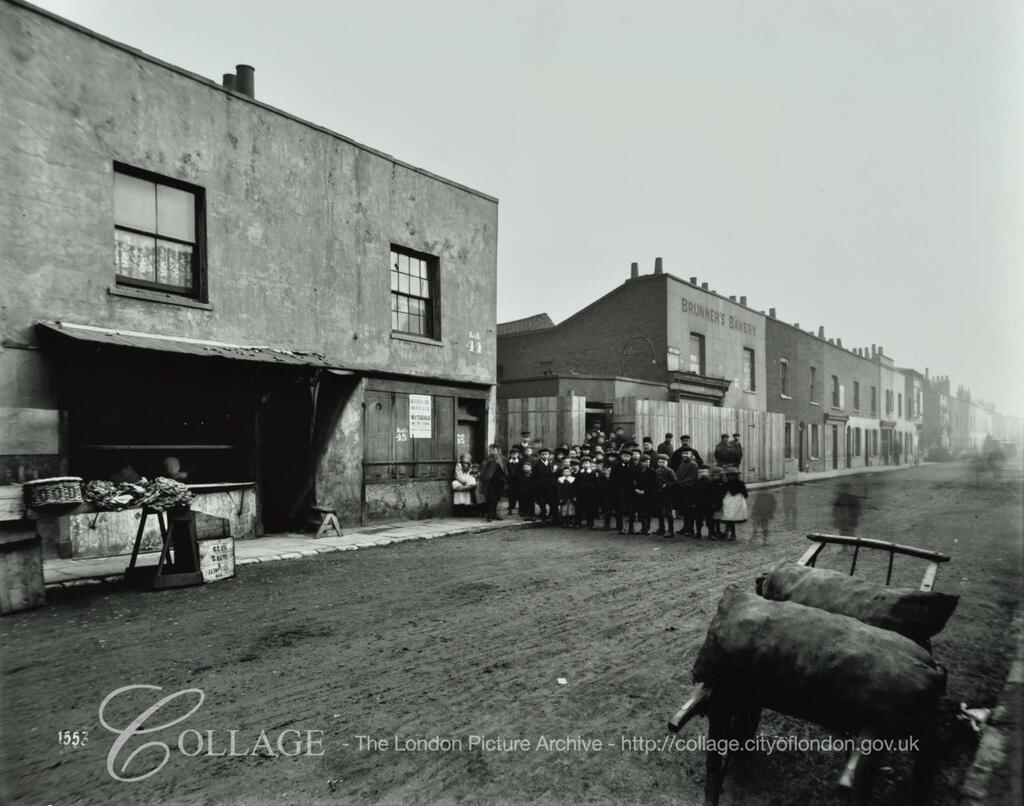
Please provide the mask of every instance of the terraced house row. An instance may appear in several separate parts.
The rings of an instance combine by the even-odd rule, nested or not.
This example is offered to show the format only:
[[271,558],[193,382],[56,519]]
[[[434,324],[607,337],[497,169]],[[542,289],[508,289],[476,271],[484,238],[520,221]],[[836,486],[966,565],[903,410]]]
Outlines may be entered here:
[[972,399],[966,388],[951,392],[949,379],[898,365],[881,345],[849,346],[827,335],[822,325],[815,331],[778,319],[775,310],[753,310],[745,296],[723,296],[693,275],[685,280],[666,271],[659,257],[651,274],[642,274],[635,262],[626,281],[557,325],[545,313],[497,325],[499,433],[512,443],[525,431],[548,442],[578,442],[587,430],[621,427],[660,442],[665,433],[690,434],[698,451],[707,452],[722,433],[740,433],[745,447],[744,470],[750,480],[773,480],[808,472],[910,463],[919,458],[952,456],[982,450],[987,437],[1019,443],[1020,422],[996,413],[993,406]]

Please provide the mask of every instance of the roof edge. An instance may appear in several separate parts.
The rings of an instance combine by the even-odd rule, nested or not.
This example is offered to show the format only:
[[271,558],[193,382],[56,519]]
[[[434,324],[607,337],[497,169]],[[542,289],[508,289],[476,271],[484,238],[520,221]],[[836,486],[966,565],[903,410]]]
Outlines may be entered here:
[[221,92],[236,100],[252,104],[312,129],[345,142],[357,148],[407,169],[498,205],[498,198],[406,162],[325,127],[314,123],[254,98],[227,89],[213,80],[146,53],[139,49],[113,39],[52,12],[22,0],[5,0],[11,4],[37,14],[103,43]]

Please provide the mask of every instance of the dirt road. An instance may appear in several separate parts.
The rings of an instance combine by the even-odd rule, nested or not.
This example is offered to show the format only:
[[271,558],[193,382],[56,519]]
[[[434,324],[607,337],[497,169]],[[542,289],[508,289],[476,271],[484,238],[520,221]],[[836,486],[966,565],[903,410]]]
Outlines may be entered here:
[[[0,762],[5,803],[324,803],[379,802],[640,803],[701,802],[703,791],[703,753],[643,749],[643,740],[662,740],[665,721],[689,691],[689,671],[723,588],[733,581],[750,587],[757,572],[778,558],[796,559],[806,546],[806,531],[830,531],[838,481],[821,481],[795,489],[796,516],[787,523],[781,489],[773,492],[779,506],[764,543],[744,524],[736,544],[548,528],[497,532],[244,567],[237,580],[158,594],[92,588],[69,592],[46,608],[0,620],[2,647]],[[1021,472],[998,485],[970,486],[963,465],[944,465],[857,478],[853,490],[863,504],[857,533],[921,545],[951,554],[954,560],[940,571],[936,589],[961,595],[959,610],[934,644],[934,654],[949,670],[949,700],[989,706],[999,691],[1012,655],[1006,631],[1021,591]],[[787,752],[752,755],[730,770],[722,802],[828,803],[844,758],[840,753]],[[949,717],[942,728],[935,804],[953,804],[976,739]],[[144,725],[168,726],[115,747],[118,735],[100,725],[100,704],[115,690],[135,683],[161,687],[120,692],[105,707],[104,720],[117,731],[164,696],[196,688],[199,693],[184,694],[155,712]],[[878,802],[899,804],[907,797],[908,761],[898,755],[883,762]],[[761,723],[761,734],[822,738],[820,728],[769,713]],[[921,565],[897,560],[895,584],[918,585]],[[125,766],[131,752],[148,740],[169,745],[166,767],[162,746],[145,748]],[[707,726],[698,719],[682,735],[696,740]],[[88,731],[87,742],[74,748],[73,731]],[[113,780],[120,777],[149,776],[132,783]]]

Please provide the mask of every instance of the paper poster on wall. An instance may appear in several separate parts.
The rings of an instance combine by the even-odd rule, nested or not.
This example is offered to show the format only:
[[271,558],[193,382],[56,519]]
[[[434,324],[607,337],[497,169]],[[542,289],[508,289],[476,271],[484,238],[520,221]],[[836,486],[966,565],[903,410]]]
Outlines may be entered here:
[[432,434],[432,399],[430,395],[421,395],[409,394],[409,433],[411,438],[430,438]]

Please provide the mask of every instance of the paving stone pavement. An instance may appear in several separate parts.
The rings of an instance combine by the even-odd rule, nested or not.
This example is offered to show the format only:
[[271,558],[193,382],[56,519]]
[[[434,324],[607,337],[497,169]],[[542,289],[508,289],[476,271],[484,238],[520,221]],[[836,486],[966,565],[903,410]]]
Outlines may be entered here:
[[[234,541],[236,566],[301,558],[320,554],[384,546],[411,540],[427,540],[454,535],[467,534],[527,526],[532,524],[514,515],[499,521],[489,522],[473,517],[455,517],[375,524],[351,531],[345,530],[345,535],[320,538],[302,534],[281,534]],[[57,559],[44,561],[44,583],[49,589],[113,581],[122,578],[131,555],[119,555],[112,557],[77,559]],[[137,566],[155,565],[159,559],[159,551],[139,554]]]
[[[369,524],[337,536],[316,539],[311,535],[295,533],[279,534],[235,541],[236,566],[301,558],[323,553],[385,546],[408,540],[426,540],[454,535],[489,531],[497,529],[530,525],[515,515],[493,523],[472,517],[454,517]],[[122,578],[129,559],[129,554],[110,557],[79,559],[47,559],[43,563],[44,582],[47,587],[64,587],[112,581]],[[841,476],[912,469],[909,465],[843,469],[810,474],[802,473],[791,479],[748,484],[748,488],[753,490],[826,479]],[[159,558],[159,551],[139,554],[137,566],[155,565]]]

